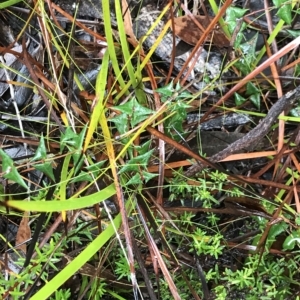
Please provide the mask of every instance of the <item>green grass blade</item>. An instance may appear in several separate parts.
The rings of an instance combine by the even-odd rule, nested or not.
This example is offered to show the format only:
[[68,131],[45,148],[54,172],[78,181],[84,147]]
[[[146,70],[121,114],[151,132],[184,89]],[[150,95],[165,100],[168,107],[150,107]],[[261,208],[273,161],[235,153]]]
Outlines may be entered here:
[[[127,68],[128,74],[132,85],[135,90],[135,92],[138,102],[142,104],[146,104],[147,102],[146,94],[145,93],[140,85],[142,85],[142,82],[138,82],[136,77],[134,68],[132,64],[131,55],[129,51],[127,40],[127,36],[126,36],[124,23],[123,19],[121,6],[119,1],[115,1],[116,15],[117,19],[118,29],[121,45],[122,51],[124,57],[125,65]],[[141,73],[141,70],[137,70],[137,73]]]
[[126,63],[129,76],[133,85],[136,83],[134,68],[131,62],[131,59],[126,36],[124,23],[122,13],[121,6],[119,1],[116,1],[115,4],[118,29],[120,41],[121,43],[122,53],[124,57],[125,63]]
[[[159,36],[158,36],[156,41],[152,46],[147,53],[147,54],[143,60],[139,65],[137,70],[136,71],[135,78],[142,78],[142,76],[141,72],[149,61],[154,52],[158,46],[161,42],[164,36],[169,29],[170,24],[170,20],[164,27]],[[131,59],[138,52],[141,47],[143,43],[151,33],[158,25],[160,21],[165,15],[170,7],[170,4],[169,4],[165,6],[165,7],[145,35],[140,39],[139,44],[131,54]],[[131,80],[127,82],[123,90],[118,93],[115,98],[117,102],[124,94],[129,88],[131,84]]]
[[112,66],[117,77],[121,88],[122,90],[125,86],[125,83],[122,76],[122,73],[119,67],[119,63],[117,58],[116,51],[113,39],[113,35],[111,22],[110,9],[110,1],[102,1],[103,20],[104,22],[105,35],[108,46],[108,49],[112,65]]
[[[219,20],[220,26],[221,24],[222,29],[227,37],[230,38],[231,38],[231,36],[225,22],[223,18],[221,17]],[[218,6],[215,0],[209,0],[210,5],[215,15],[217,15],[220,9],[219,4]]]
[[18,3],[24,1],[22,0],[8,0],[10,1],[5,1],[5,2],[0,4],[0,9],[3,9]]
[[[280,20],[272,32],[270,36],[267,41],[267,42],[270,46],[271,44],[275,39],[278,34],[282,29],[285,23],[283,20]],[[256,66],[264,55],[266,51],[266,47],[264,46],[260,51],[255,62],[255,66]]]
[[[267,42],[270,46],[273,41],[274,41],[278,34],[282,29],[285,24],[285,23],[281,18],[280,20],[270,35],[267,41]],[[266,47],[264,46],[260,51],[257,57],[257,59],[255,63],[255,67],[257,65],[264,55],[266,51]],[[296,1],[292,1],[291,6],[292,4],[292,9],[293,9],[296,3]]]
[[113,220],[114,226],[111,223],[96,239],[92,242],[72,261],[60,272],[33,296],[30,300],[35,300],[46,299],[53,293],[65,282],[79,270],[92,256],[96,254],[96,252],[104,246],[107,241],[115,235],[114,228],[119,228],[121,224],[121,216],[119,213],[118,216]]
[[105,109],[104,100],[105,95],[107,78],[109,62],[110,55],[108,51],[106,51],[103,57],[101,68],[96,80],[96,86],[97,96],[95,100],[96,101],[90,120],[90,122],[86,136],[83,151],[85,153],[90,144],[90,142],[96,129],[98,126],[99,119],[101,114],[102,114],[102,109]]
[[53,201],[30,201],[10,200],[6,202],[7,206],[14,208],[24,211],[47,212],[51,212],[72,210],[81,209],[95,204],[103,201],[114,195],[116,191],[114,184],[109,185],[109,186],[98,192],[84,197],[78,198],[71,198],[65,201],[59,201],[55,200]]

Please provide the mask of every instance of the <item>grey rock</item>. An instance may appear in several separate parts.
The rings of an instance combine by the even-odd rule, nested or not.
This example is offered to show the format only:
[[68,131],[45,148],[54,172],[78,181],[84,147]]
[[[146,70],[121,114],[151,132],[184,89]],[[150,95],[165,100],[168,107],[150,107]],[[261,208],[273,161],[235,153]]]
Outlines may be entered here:
[[[78,77],[78,78],[85,90],[89,90],[93,89],[94,85],[95,85],[96,79],[100,70],[101,66],[99,64],[97,68],[94,68],[88,71],[83,74],[79,74]],[[79,89],[76,83],[74,81],[73,90],[76,95],[79,93]]]
[[[78,5],[77,15],[80,16],[88,16],[92,18],[102,18],[102,9],[101,5],[100,0],[90,0],[86,1],[79,1],[79,7]],[[73,15],[75,12],[74,0],[60,0],[55,3],[68,13]],[[110,5],[113,6],[114,2],[114,1],[110,0]]]
[[25,85],[31,85],[30,82],[31,77],[27,68],[25,65],[23,65],[16,79],[17,83],[18,82],[26,84],[17,87],[15,93],[15,100],[19,108],[20,107],[24,105],[24,104],[32,94],[33,93],[33,89],[26,86]]

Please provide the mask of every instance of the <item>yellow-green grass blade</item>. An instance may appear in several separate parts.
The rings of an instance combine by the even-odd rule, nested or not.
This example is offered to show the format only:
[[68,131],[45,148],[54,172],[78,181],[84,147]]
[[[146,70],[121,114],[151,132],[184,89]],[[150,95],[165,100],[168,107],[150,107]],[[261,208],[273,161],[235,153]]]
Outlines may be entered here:
[[[66,196],[67,186],[74,172],[74,168],[72,168],[70,172],[68,172],[69,168],[69,164],[72,156],[73,155],[69,154],[65,157],[63,164],[63,166],[61,172],[61,180],[59,188],[59,199],[62,200],[66,200]],[[66,211],[62,211],[62,217],[63,221],[66,221]]]
[[[34,300],[46,299],[53,293],[65,282],[72,276],[94,255],[108,242],[108,240],[115,236],[114,228],[118,229],[121,224],[121,216],[119,213],[117,216],[109,226],[92,242],[73,260],[60,272],[51,280],[45,284],[45,286],[40,289],[35,295],[29,299]],[[130,202],[128,201],[127,205],[127,209],[129,208]],[[129,209],[132,210],[132,208]]]
[[[280,20],[270,35],[267,41],[267,42],[270,46],[273,41],[274,41],[278,34],[282,29],[285,24],[285,23],[281,18]],[[262,58],[266,51],[266,47],[264,46],[260,51],[257,57],[257,59],[255,63],[255,67],[257,65]],[[292,1],[291,3],[292,9],[293,9],[297,1]]]
[[95,131],[98,126],[99,119],[103,109],[105,109],[105,106],[103,104],[105,95],[107,78],[108,71],[109,61],[110,56],[108,51],[106,51],[103,57],[101,68],[96,80],[96,90],[97,90],[95,102],[93,110],[90,121],[89,127],[87,131],[83,152],[85,153],[89,145]]
[[[147,100],[146,95],[142,88],[141,89],[142,82],[137,82],[137,78],[136,77],[134,68],[132,64],[131,56],[129,51],[126,33],[123,19],[121,6],[119,1],[115,1],[115,6],[118,28],[119,36],[121,44],[122,51],[124,58],[125,64],[127,68],[128,74],[132,85],[135,90],[135,92],[138,102],[142,104],[146,104]],[[137,70],[137,72],[139,71],[141,70]]]
[[[155,43],[151,48],[140,65],[138,69],[139,70],[136,70],[135,78],[141,78],[141,72],[146,65],[150,60],[151,57],[158,46],[161,42],[164,36],[168,30],[170,25],[170,20],[164,27],[162,31],[158,37]],[[166,13],[168,10],[170,6],[170,4],[168,4],[157,18],[148,31],[140,40],[140,42],[133,52],[130,58],[132,58],[138,52],[141,47],[142,44],[147,38],[155,28]],[[129,81],[125,86],[123,90],[119,92],[117,96],[116,97],[116,101],[121,98],[124,94],[129,88],[132,83]]]
[[[227,37],[230,38],[231,38],[231,36],[225,22],[223,18],[220,18],[219,20],[220,26],[221,24],[222,29]],[[220,9],[215,0],[209,0],[210,5],[212,9],[215,14],[216,15],[217,15]]]
[[[68,42],[67,48],[63,46],[63,42],[60,39],[56,29],[56,25],[48,19],[47,15],[44,10],[44,8],[40,10],[45,14],[43,14],[46,20],[46,25],[49,32],[56,33],[56,37],[52,39],[52,42],[59,53],[64,65],[69,69],[70,65],[68,58],[73,61],[74,65],[76,65],[74,58],[69,55],[68,49],[70,41],[70,38]],[[81,92],[84,88],[79,80],[78,76],[75,72],[74,76],[74,80]],[[74,24],[73,22],[72,27],[75,26],[75,22]],[[60,43],[57,42],[60,41]],[[63,68],[60,69],[63,70]],[[57,29],[60,30],[62,29]]]
[[0,9],[3,9],[16,4],[20,2],[23,2],[23,0],[8,0],[10,1],[6,1],[0,4]]
[[119,61],[118,61],[115,47],[113,39],[113,35],[111,22],[110,9],[110,1],[102,1],[103,20],[104,22],[105,35],[108,47],[108,50],[113,68],[116,76],[117,76],[121,89],[125,88],[125,83],[123,77],[122,78],[122,73],[119,67]]
[[116,193],[115,186],[116,185],[112,184],[100,191],[84,197],[78,198],[71,198],[66,201],[53,200],[45,201],[32,201],[10,200],[5,203],[9,207],[24,211],[43,212],[55,212],[82,209],[89,206],[93,206],[94,204],[99,203],[107,199],[112,196]]

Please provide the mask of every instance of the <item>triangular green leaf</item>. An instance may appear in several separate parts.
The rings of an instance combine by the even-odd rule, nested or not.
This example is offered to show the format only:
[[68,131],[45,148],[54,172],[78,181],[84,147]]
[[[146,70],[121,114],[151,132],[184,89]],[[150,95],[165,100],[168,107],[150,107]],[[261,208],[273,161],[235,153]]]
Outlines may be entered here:
[[40,140],[39,145],[37,149],[33,158],[32,157],[32,161],[41,160],[45,159],[47,155],[47,150],[46,148],[43,134],[42,133]]
[[127,185],[139,184],[142,183],[141,175],[138,173],[137,173],[127,181],[126,184]]
[[277,14],[284,22],[290,25],[292,21],[292,13],[291,15],[292,8],[291,4],[286,4],[282,6],[281,6],[278,11]]
[[175,90],[174,91],[173,82],[172,80],[169,84],[161,88],[156,89],[156,91],[162,95],[164,97],[169,97],[173,95]]
[[259,93],[256,93],[250,96],[250,100],[258,109],[259,111],[260,109],[260,107],[261,97]]
[[[84,155],[82,155],[82,151],[80,149],[79,151],[75,151],[72,155],[73,160],[75,167],[76,165],[75,174],[77,174],[81,168],[84,161]],[[80,158],[80,162],[79,160]]]
[[115,124],[117,129],[120,135],[121,134],[126,134],[124,133],[128,132],[129,123],[128,120],[129,118],[127,114],[123,113],[120,113],[122,114],[115,116],[113,119],[109,120]]
[[132,115],[133,111],[134,103],[135,98],[132,98],[132,99],[121,105],[112,107],[112,108],[128,115]]
[[146,110],[141,111],[137,112],[135,111],[132,117],[131,122],[131,126],[133,127],[135,126],[146,119],[148,118],[146,117],[154,112],[150,110],[147,111],[149,112],[146,112]]
[[[243,9],[236,7],[229,7],[226,11],[226,16],[225,21],[230,33],[233,33],[236,27],[236,23],[237,19],[238,19],[244,16],[244,15],[247,11],[247,9]],[[244,30],[245,26],[244,22],[241,29],[239,33],[238,34],[238,40],[237,44],[240,44],[240,39],[241,41],[240,35],[241,37],[241,31]]]
[[65,146],[78,147],[80,140],[79,136],[75,133],[71,127],[67,127],[65,132],[61,134],[60,145],[60,149],[61,153],[64,147]]
[[144,154],[150,150],[151,140],[148,141],[143,144],[144,145],[135,146],[136,151],[141,155]]
[[245,103],[246,99],[237,93],[234,94],[235,103],[237,106],[241,105]]
[[34,168],[42,172],[46,175],[52,180],[55,181],[55,179],[53,171],[53,167],[51,162],[45,162],[41,164],[36,164],[35,163]]
[[249,95],[247,96],[252,95],[260,92],[259,91],[259,90],[252,82],[248,82],[246,86],[246,95]]
[[287,29],[286,31],[292,36],[290,37],[296,38],[300,36],[300,30],[291,30]]
[[140,167],[146,167],[149,160],[154,150],[150,150],[144,154],[138,156],[131,159],[121,168],[120,173],[120,174],[125,172],[132,171],[136,171],[140,170]]
[[1,148],[0,150],[0,154],[2,158],[2,167],[3,177],[7,179],[11,180],[19,184],[26,189],[28,188],[25,182],[19,173],[14,165],[13,161]]
[[228,21],[232,21],[236,22],[237,19],[243,17],[244,15],[248,10],[249,9],[243,9],[238,7],[234,7],[232,6],[226,10],[226,16],[225,21],[228,22]]
[[159,175],[157,174],[151,173],[144,171],[142,171],[143,178],[145,182],[146,183],[153,178],[157,177]]

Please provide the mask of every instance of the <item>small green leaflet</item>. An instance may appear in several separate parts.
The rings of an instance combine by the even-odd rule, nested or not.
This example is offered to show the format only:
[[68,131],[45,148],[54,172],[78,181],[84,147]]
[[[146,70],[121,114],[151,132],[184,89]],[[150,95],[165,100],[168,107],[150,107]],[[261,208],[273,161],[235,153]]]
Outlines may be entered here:
[[149,151],[144,154],[137,156],[129,160],[121,169],[119,173],[121,174],[122,173],[130,171],[139,171],[141,167],[146,167],[149,160],[154,150],[154,149]]
[[36,169],[42,172],[48,176],[51,180],[55,181],[55,180],[53,172],[53,167],[51,162],[44,161],[47,158],[47,152],[46,148],[43,134],[42,133],[40,140],[39,145],[32,160],[32,161],[36,161],[41,160],[45,162],[37,164],[35,164],[33,165],[35,169]]
[[[148,115],[152,114],[155,112],[154,111],[145,107],[138,103],[139,102],[135,99],[137,98],[132,98],[132,99],[124,104],[117,106],[113,107],[113,109],[121,111],[121,112],[129,117],[125,119],[126,118],[120,119],[118,121],[120,127],[120,120],[124,120],[124,128],[125,128],[129,118],[130,123],[133,128],[135,126],[146,119]],[[114,121],[113,118],[111,121],[115,122]],[[126,119],[126,123],[125,122]]]
[[278,8],[277,15],[285,22],[290,25],[292,21],[292,8],[291,1],[289,0],[273,0],[274,5]]
[[259,89],[251,82],[248,82],[246,86],[246,95],[250,96],[250,100],[259,110],[260,108],[260,102],[261,98]]
[[28,188],[25,182],[21,176],[18,172],[16,168],[12,159],[1,149],[0,150],[0,155],[2,158],[2,169],[3,177],[7,179],[11,180],[17,183],[26,189]]

